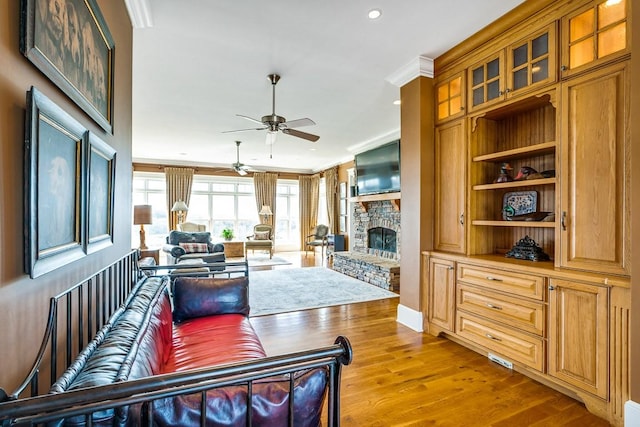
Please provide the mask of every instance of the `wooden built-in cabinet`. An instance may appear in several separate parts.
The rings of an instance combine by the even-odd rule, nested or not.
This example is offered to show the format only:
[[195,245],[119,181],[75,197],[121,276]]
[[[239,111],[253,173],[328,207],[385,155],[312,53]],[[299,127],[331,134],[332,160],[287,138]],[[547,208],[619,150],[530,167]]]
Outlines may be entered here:
[[465,229],[466,145],[466,133],[465,120],[461,119],[436,127],[435,144],[435,211],[434,219],[437,225],[434,232],[434,246],[436,250],[458,253],[465,253],[466,249],[465,241],[466,237]]
[[572,79],[562,84],[562,158],[560,222],[561,248],[560,266],[612,274],[628,275],[630,259],[630,234],[629,135],[628,131],[629,115],[629,102],[628,63],[622,62]]
[[471,111],[490,106],[509,98],[516,96],[526,91],[555,82],[557,78],[556,65],[556,26],[554,22],[499,51],[487,57],[470,67],[468,72],[469,98],[469,105]]
[[[529,1],[506,19],[505,33],[485,32],[446,53],[442,63],[435,59],[436,81],[434,144],[434,231],[431,251],[423,252],[426,322],[425,329],[434,334],[443,334],[479,352],[503,358],[521,372],[583,401],[588,409],[616,425],[623,425],[624,403],[629,398],[630,278],[630,148],[629,59],[631,54],[629,13],[631,0],[560,0],[543,2],[537,11]],[[535,191],[537,212],[547,212],[545,220],[511,219],[503,213],[507,193]],[[534,240],[550,260],[534,262],[504,256],[525,235]],[[544,172],[531,179],[501,182],[496,180],[504,163],[510,164],[512,178],[525,166]],[[466,86],[466,105],[456,97],[465,93]]]
[[594,0],[588,2],[576,10],[561,18],[562,37],[561,52],[562,57],[560,69],[563,77],[568,77],[574,74],[627,54],[631,52],[630,39],[630,24],[628,19],[631,0]]
[[432,332],[444,330],[454,332],[455,294],[455,262],[448,260],[444,260],[431,258],[428,265],[429,271],[429,313],[428,320],[432,326],[431,327]]
[[549,365],[548,374],[563,381],[602,398],[608,398],[608,306],[608,288],[562,280],[551,280],[549,287]]
[[438,123],[446,120],[464,116],[465,112],[466,93],[465,88],[464,72],[459,72],[452,76],[441,82],[436,84],[436,119]]

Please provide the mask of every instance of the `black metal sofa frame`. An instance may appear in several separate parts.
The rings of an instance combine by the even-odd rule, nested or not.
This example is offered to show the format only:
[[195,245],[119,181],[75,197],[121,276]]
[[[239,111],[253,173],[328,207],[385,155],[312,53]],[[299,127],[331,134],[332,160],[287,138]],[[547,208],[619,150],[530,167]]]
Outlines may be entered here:
[[[327,426],[340,426],[340,388],[341,366],[351,363],[352,350],[348,340],[340,335],[331,346],[222,366],[161,375],[54,394],[47,393],[53,383],[73,362],[75,358],[124,303],[137,282],[145,275],[162,272],[163,266],[138,266],[138,251],[133,251],[101,271],[50,299],[49,314],[44,336],[33,366],[24,380],[10,395],[0,388],[0,425],[5,426],[41,425],[72,416],[84,415],[87,425],[91,425],[91,413],[142,403],[147,412],[152,411],[151,402],[156,399],[200,393],[202,412],[200,425],[204,426],[206,418],[206,391],[231,385],[247,386],[247,407],[251,408],[253,381],[276,375],[288,375],[293,383],[293,373],[302,369],[325,367],[329,370],[328,392],[326,406]],[[209,265],[212,275],[250,274],[246,262]],[[246,426],[252,426],[252,410],[247,410]],[[146,418],[151,426],[152,414],[148,413]],[[293,417],[289,417],[290,426],[294,425]],[[289,403],[295,400],[290,396]]]

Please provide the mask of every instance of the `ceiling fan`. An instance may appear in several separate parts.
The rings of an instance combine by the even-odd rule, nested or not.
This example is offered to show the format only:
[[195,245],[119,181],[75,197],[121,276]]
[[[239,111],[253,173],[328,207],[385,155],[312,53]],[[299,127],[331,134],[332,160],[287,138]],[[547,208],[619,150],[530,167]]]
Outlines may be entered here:
[[277,74],[269,74],[267,77],[272,85],[272,114],[264,116],[259,120],[243,115],[238,114],[236,115],[261,125],[261,127],[235,130],[222,132],[224,133],[239,132],[253,130],[267,130],[266,143],[271,145],[275,142],[278,130],[285,134],[308,140],[314,142],[318,140],[319,136],[297,130],[296,128],[306,126],[315,125],[314,121],[308,118],[304,118],[288,121],[284,117],[280,116],[275,113],[275,87],[281,77]]
[[241,141],[235,141],[237,149],[237,158],[236,162],[231,165],[232,169],[238,173],[239,175],[243,176],[247,175],[247,171],[250,170],[250,167],[241,163],[240,164],[239,153],[239,147],[241,143]]

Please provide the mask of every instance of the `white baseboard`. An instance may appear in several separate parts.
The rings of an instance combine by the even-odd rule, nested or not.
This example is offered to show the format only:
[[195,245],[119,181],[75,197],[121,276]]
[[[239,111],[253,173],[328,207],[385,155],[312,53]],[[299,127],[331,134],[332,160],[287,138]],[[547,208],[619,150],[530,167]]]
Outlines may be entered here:
[[420,312],[399,304],[397,308],[397,322],[402,324],[418,332],[423,332],[423,317],[421,312]]
[[640,426],[640,403],[639,403],[630,400],[625,403],[624,425],[628,427],[635,427]]

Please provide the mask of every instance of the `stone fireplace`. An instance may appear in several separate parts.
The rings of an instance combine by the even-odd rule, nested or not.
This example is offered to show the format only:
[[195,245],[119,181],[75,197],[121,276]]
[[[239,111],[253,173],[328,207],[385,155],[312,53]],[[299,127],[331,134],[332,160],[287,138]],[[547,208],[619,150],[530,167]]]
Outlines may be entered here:
[[352,247],[350,252],[333,252],[333,269],[342,273],[394,292],[399,292],[400,278],[400,246],[401,238],[400,213],[397,202],[390,200],[377,200],[364,203],[351,203],[352,225],[352,232],[351,237]]
[[[364,253],[390,259],[399,260],[400,258],[401,229],[400,222],[401,214],[391,202],[387,200],[367,202],[366,208],[357,203],[352,204],[352,212],[353,217],[352,228],[352,251]],[[371,244],[371,235],[373,234],[373,244]]]

